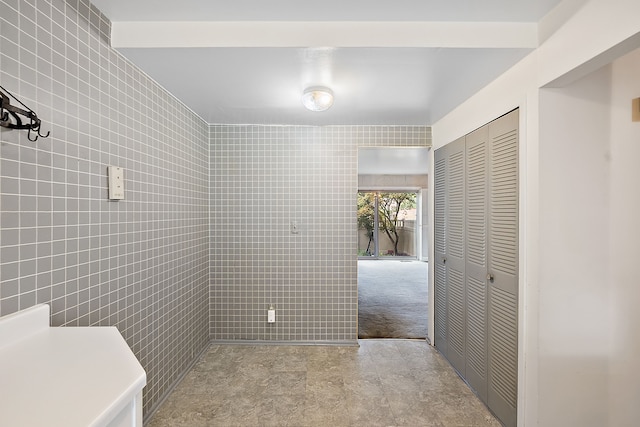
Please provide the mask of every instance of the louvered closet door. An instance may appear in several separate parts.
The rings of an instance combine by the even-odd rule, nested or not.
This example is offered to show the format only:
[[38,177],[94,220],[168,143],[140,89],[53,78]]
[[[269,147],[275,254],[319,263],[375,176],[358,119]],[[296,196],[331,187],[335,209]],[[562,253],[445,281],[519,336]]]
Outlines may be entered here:
[[[464,151],[466,141],[462,138],[437,151],[435,161],[436,173],[435,180],[441,184],[436,183],[436,233],[442,232],[436,239],[436,259],[436,317],[440,317],[435,326],[442,331],[436,331],[436,336],[446,336],[446,346],[438,347],[457,370],[464,374],[466,341],[465,322],[466,301],[464,284],[465,230],[465,158]],[[438,166],[444,169],[444,174],[438,174]],[[439,281],[443,286],[437,286]],[[439,192],[444,188],[444,193]]]
[[466,353],[465,376],[468,383],[483,401],[487,401],[487,261],[488,175],[488,126],[485,126],[466,136],[466,247],[465,280],[467,296]]
[[489,166],[490,172],[489,189],[490,193],[489,202],[488,279],[489,310],[488,315],[488,405],[506,426],[516,426],[517,398],[517,345],[518,339],[517,326],[518,292],[518,112],[517,110],[489,123]]
[[434,340],[435,345],[443,355],[447,355],[447,283],[446,266],[444,262],[446,254],[446,235],[445,231],[446,219],[446,193],[447,154],[448,150],[444,147],[435,151],[434,158],[434,258],[433,256],[435,273],[434,280],[434,305],[435,313],[434,331],[435,335]]

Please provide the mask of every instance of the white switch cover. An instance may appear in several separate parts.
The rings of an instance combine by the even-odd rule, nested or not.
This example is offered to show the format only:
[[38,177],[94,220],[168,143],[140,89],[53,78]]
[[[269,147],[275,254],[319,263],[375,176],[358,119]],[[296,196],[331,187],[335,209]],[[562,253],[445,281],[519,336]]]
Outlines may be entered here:
[[272,305],[268,310],[268,323],[275,323],[275,309]]
[[113,200],[117,200],[124,199],[124,172],[123,168],[118,167],[114,166],[108,166],[109,193],[109,199]]

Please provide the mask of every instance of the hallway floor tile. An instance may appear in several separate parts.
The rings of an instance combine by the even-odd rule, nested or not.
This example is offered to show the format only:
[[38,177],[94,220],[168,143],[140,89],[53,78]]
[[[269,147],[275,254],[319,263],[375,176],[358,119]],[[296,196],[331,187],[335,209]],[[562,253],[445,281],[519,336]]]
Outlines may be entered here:
[[490,426],[499,427],[500,423],[496,420],[438,352],[422,340],[359,340],[360,347],[241,345],[212,345],[151,419],[147,427],[200,426],[332,426]]

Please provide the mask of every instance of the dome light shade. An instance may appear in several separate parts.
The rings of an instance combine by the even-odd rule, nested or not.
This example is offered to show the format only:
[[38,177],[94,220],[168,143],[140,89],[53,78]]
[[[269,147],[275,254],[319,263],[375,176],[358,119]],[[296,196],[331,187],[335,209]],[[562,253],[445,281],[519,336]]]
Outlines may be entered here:
[[325,87],[310,87],[305,90],[303,94],[302,100],[303,104],[308,110],[316,112],[325,111],[333,105],[333,94],[331,90]]

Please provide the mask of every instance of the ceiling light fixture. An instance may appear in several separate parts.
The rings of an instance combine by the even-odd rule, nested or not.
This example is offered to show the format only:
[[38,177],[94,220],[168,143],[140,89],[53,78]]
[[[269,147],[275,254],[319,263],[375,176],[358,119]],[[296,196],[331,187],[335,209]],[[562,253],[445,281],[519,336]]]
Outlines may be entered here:
[[332,91],[325,87],[310,87],[304,91],[302,99],[303,104],[308,110],[316,112],[324,111],[331,107],[334,99]]

